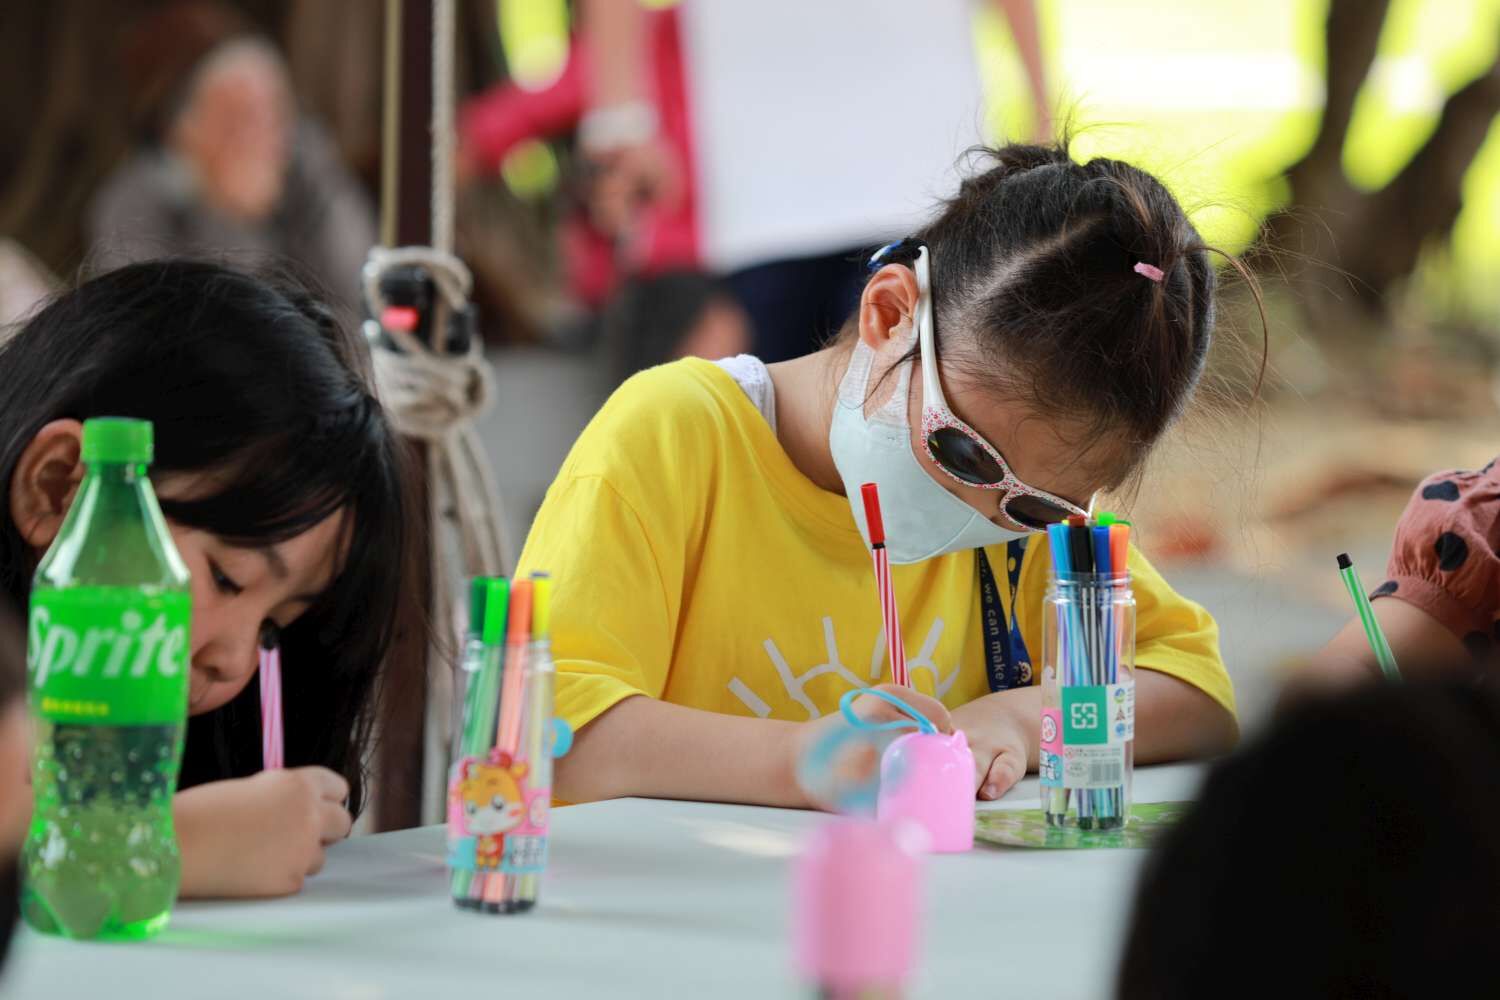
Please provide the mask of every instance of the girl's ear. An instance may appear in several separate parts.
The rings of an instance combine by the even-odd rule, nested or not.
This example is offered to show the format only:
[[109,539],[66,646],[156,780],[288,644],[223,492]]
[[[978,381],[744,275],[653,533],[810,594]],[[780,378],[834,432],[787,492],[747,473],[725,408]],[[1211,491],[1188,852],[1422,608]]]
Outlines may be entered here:
[[81,456],[82,423],[64,418],[44,425],[22,452],[12,477],[8,496],[10,516],[23,540],[40,553],[49,546],[60,530],[65,516],[83,475]]
[[878,353],[895,341],[904,348],[914,317],[919,296],[919,291],[915,275],[911,268],[901,264],[888,264],[878,270],[865,285],[861,298],[858,320],[858,335],[865,344]]

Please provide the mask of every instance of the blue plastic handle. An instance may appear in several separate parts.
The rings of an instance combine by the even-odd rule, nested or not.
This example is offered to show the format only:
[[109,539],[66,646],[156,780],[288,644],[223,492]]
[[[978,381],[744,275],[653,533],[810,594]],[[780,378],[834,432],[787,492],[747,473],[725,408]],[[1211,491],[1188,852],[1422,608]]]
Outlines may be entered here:
[[[885,731],[899,729],[915,729],[924,733],[937,733],[937,728],[924,715],[897,696],[883,690],[871,688],[850,690],[840,699],[840,711],[853,728],[868,731]],[[870,696],[885,700],[907,715],[908,719],[893,720],[883,723],[874,723],[866,721],[855,714],[852,708],[853,701],[862,696]]]

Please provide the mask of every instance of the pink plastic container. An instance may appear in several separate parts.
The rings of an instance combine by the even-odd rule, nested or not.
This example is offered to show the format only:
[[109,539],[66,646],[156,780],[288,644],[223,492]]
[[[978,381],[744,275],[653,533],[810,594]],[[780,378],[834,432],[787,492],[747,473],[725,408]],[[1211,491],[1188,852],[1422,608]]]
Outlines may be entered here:
[[930,851],[942,853],[965,852],[973,848],[975,817],[975,761],[964,732],[958,731],[950,736],[938,733],[910,733],[895,740],[885,751],[882,760],[877,815],[882,823],[913,822],[927,832]]
[[920,906],[918,861],[904,833],[888,824],[838,817],[817,829],[794,867],[794,903],[792,925],[795,963],[802,978],[829,993],[842,994],[882,988],[899,990],[913,968]]

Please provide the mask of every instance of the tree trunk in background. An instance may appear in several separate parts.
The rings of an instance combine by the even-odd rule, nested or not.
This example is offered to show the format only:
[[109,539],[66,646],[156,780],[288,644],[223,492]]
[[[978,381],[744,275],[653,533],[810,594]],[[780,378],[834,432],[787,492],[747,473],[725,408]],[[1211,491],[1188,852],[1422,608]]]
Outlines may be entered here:
[[1343,171],[1342,156],[1357,97],[1370,74],[1389,3],[1385,0],[1331,0],[1327,20],[1327,94],[1323,119],[1311,149],[1286,173],[1291,190],[1291,203],[1268,219],[1260,248],[1250,256],[1261,270],[1286,274],[1313,324],[1338,326],[1338,318],[1383,318],[1393,286],[1413,272],[1424,247],[1448,234],[1460,210],[1463,178],[1500,108],[1500,60],[1447,100],[1433,135],[1394,180],[1377,192],[1361,192],[1351,185]]
[[1434,134],[1386,188],[1368,197],[1361,228],[1352,231],[1343,249],[1342,265],[1363,288],[1386,290],[1415,269],[1422,246],[1449,233],[1461,209],[1463,178],[1500,112],[1500,61],[1447,100]]
[[1347,188],[1341,165],[1342,152],[1359,92],[1374,62],[1380,34],[1388,9],[1388,0],[1331,0],[1326,25],[1325,107],[1319,132],[1306,156],[1287,172],[1296,187],[1315,193],[1325,186]]

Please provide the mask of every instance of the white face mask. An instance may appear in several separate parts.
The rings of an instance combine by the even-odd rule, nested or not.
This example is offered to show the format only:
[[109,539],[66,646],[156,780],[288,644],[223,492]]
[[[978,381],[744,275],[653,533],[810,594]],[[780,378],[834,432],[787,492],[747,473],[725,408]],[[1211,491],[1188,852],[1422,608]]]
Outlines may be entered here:
[[902,364],[893,396],[875,412],[866,418],[864,407],[875,352],[859,340],[840,385],[829,434],[830,449],[857,524],[868,544],[869,536],[859,489],[864,483],[873,482],[878,485],[889,561],[899,564],[913,563],[956,551],[998,544],[1026,537],[1029,532],[1002,529],[939,484],[920,463],[912,449],[907,405],[912,362]]

